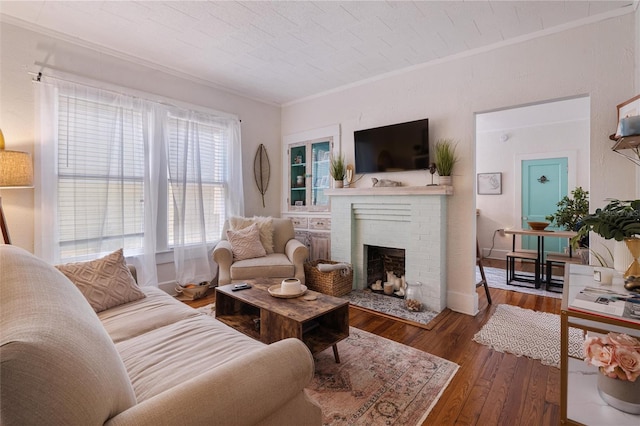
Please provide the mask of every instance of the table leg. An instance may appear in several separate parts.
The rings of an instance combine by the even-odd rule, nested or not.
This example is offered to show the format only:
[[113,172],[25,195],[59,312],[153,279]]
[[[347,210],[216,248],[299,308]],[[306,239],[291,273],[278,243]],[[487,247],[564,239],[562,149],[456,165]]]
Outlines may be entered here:
[[334,356],[336,363],[340,363],[340,360],[338,352],[337,344],[332,345]]
[[538,259],[536,263],[535,282],[535,287],[536,289],[540,288],[542,281],[543,277],[542,276],[542,272],[543,268],[542,268],[544,257],[544,237],[539,234],[537,241],[537,255]]

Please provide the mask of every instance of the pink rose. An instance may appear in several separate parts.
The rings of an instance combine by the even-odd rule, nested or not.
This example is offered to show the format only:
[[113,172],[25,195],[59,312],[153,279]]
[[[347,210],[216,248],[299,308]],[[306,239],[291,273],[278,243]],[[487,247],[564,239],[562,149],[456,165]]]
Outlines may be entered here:
[[636,350],[640,350],[640,340],[634,337],[624,334],[609,333],[607,337],[608,337],[609,341],[615,345],[620,346],[625,346],[636,349]]
[[613,370],[615,365],[612,366],[612,351],[610,346],[606,346],[599,337],[589,337],[585,340],[583,348],[586,361],[592,365],[600,367],[604,367],[608,370]]
[[617,347],[613,355],[615,361],[624,372],[628,380],[634,382],[640,374],[640,353],[627,347]]

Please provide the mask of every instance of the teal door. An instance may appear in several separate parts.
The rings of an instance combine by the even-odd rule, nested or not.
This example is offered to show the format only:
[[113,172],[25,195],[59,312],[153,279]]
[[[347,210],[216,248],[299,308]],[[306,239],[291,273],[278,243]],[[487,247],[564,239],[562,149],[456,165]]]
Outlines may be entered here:
[[[568,194],[568,161],[567,157],[534,160],[522,160],[522,229],[529,229],[527,222],[532,221],[546,222],[545,217],[557,211],[557,203]],[[558,238],[545,238],[544,243],[545,252],[562,252],[567,245],[567,240]],[[528,236],[522,238],[522,248],[533,250],[537,249],[537,238]],[[557,230],[557,227],[548,227],[547,230]]]

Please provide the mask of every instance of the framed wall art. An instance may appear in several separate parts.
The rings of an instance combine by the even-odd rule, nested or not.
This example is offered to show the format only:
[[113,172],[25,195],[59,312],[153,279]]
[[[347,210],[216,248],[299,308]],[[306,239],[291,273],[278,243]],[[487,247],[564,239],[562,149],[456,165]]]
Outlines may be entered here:
[[495,172],[493,173],[477,173],[477,195],[500,195],[502,192],[502,172]]

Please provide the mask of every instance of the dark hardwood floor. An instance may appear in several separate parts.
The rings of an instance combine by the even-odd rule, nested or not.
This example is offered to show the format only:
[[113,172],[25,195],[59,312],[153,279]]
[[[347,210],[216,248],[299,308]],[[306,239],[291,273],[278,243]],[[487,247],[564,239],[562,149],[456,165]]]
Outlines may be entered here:
[[494,351],[473,341],[473,337],[490,317],[497,304],[510,304],[524,308],[553,313],[560,313],[560,300],[495,289],[491,289],[493,304],[488,306],[483,288],[478,288],[480,303],[480,312],[474,317],[449,311],[444,313],[435,327],[428,331],[411,325],[370,314],[355,308],[350,309],[350,322],[352,326],[368,331],[455,362],[461,367],[424,423],[425,425],[559,425],[559,397],[560,375],[559,369],[542,365],[539,361]]
[[[543,365],[538,361],[494,351],[473,341],[473,337],[491,316],[498,304],[509,304],[533,310],[559,314],[561,300],[496,289],[490,289],[494,304],[488,306],[483,288],[477,289],[479,297],[479,312],[475,317],[446,310],[441,314],[435,327],[430,331],[402,322],[372,314],[356,308],[350,308],[350,325],[457,363],[461,367],[423,424],[425,425],[559,425],[559,403],[560,373],[559,369]],[[213,302],[213,294],[189,304],[198,307]]]

